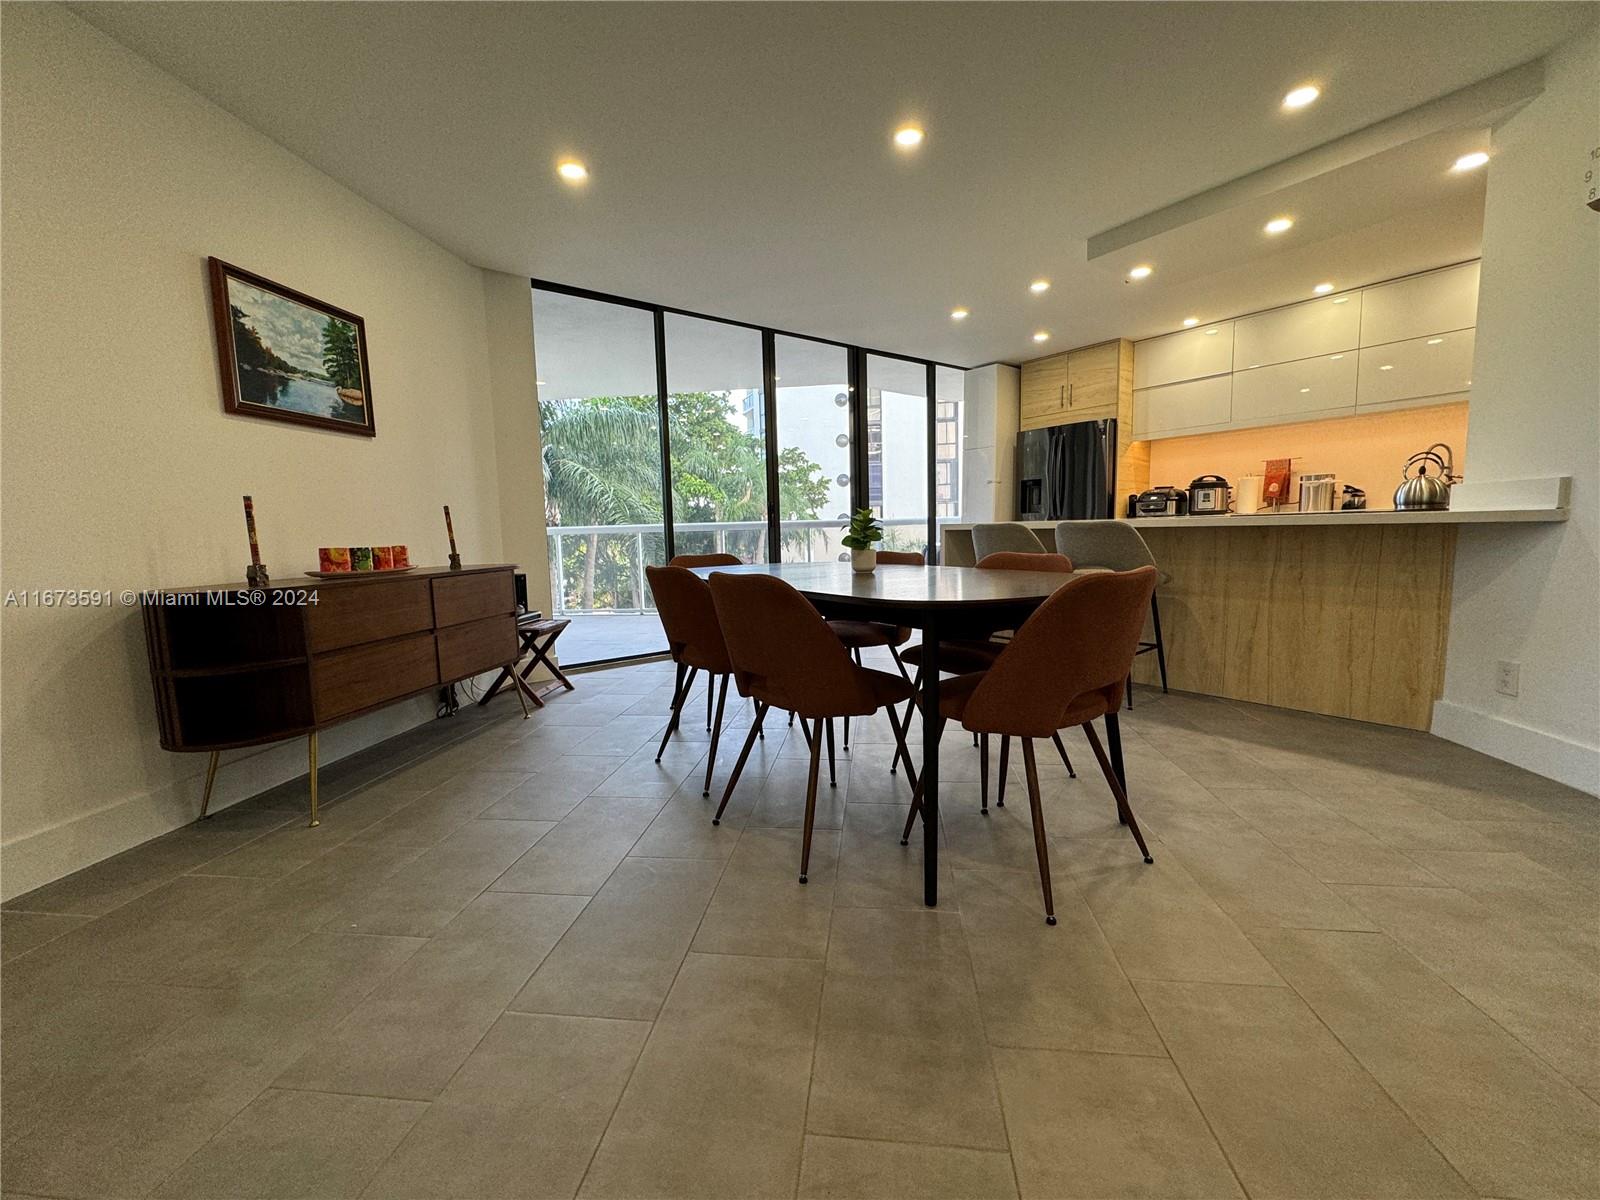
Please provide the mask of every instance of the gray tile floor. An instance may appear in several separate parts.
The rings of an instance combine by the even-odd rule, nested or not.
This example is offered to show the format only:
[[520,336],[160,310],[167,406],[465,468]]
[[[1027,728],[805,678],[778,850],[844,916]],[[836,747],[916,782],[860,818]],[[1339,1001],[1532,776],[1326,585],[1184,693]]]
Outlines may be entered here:
[[[898,846],[905,783],[888,772],[887,722],[864,721],[821,804],[809,886],[796,884],[805,748],[776,721],[719,829],[699,792],[708,740],[700,718],[653,764],[672,668],[658,663],[587,675],[526,722],[508,697],[331,767],[322,827],[303,828],[300,787],[284,787],[14,901],[3,910],[3,1187],[14,1197],[764,1197],[1599,1196],[1600,802],[1427,736],[1202,698],[1150,696],[1123,721],[1133,798],[1157,861],[1142,864],[1101,782],[1041,755],[1059,926],[1044,926],[1021,779],[988,819],[977,815],[976,752],[958,735],[945,742],[943,904],[921,906],[919,849]],[[725,779],[750,716],[739,706],[715,766]]]

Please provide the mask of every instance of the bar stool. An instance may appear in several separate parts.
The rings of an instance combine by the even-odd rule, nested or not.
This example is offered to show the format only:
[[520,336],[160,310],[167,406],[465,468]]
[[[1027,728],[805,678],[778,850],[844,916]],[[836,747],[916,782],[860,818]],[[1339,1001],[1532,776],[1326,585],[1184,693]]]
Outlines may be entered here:
[[715,718],[709,725],[711,736],[702,795],[708,798],[721,728],[728,680],[733,670],[708,583],[684,566],[648,566],[644,569],[668,642],[670,652],[678,668],[671,714],[655,760],[659,764],[671,735],[676,731],[696,674],[704,669],[708,678],[708,694],[717,691]]
[[[1160,570],[1148,546],[1137,529],[1122,520],[1076,520],[1057,523],[1055,530],[1056,548],[1081,565],[1105,568],[1115,572],[1125,572],[1148,566],[1158,568],[1158,587],[1170,584],[1170,576]],[[1136,655],[1155,651],[1163,694],[1168,691],[1167,674],[1157,595],[1153,591],[1150,600],[1150,612],[1154,641],[1139,640]],[[1128,708],[1133,707],[1133,686],[1130,673],[1127,690]]]
[[[887,706],[899,753],[907,754],[903,730],[894,707],[911,696],[911,684],[901,677],[859,666],[808,600],[786,581],[772,576],[713,573],[708,581],[731,660],[738,694],[756,701],[756,716],[712,822],[719,823],[767,712],[774,707],[798,714],[803,725],[810,721],[810,763],[805,805],[799,881],[807,882],[824,724],[840,716],[869,716]],[[908,765],[908,778],[916,780]]]
[[[986,672],[963,675],[942,684],[939,723],[953,719],[972,732],[1022,737],[1034,837],[1047,923],[1055,925],[1047,846],[1033,742],[1072,725],[1082,727],[1116,803],[1120,823],[1128,827],[1146,863],[1153,861],[1131,809],[1125,789],[1117,720],[1129,671],[1158,573],[1153,566],[1132,571],[1081,576],[1062,586],[1032,614]],[[921,787],[914,790],[901,845],[905,845],[921,808]],[[1113,754],[1109,758],[1092,724],[1103,717]]]

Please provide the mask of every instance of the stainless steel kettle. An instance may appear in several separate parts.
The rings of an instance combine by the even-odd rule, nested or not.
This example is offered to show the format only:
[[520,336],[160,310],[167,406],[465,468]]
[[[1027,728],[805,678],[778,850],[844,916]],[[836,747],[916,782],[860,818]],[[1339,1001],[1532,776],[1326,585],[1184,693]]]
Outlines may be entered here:
[[[1398,511],[1443,511],[1449,509],[1451,486],[1461,479],[1453,471],[1453,452],[1447,444],[1438,443],[1411,457],[1403,469],[1402,482],[1394,497],[1394,508]],[[1439,469],[1436,475],[1428,475],[1428,465],[1431,461]],[[1444,450],[1443,458],[1438,454],[1438,450]]]

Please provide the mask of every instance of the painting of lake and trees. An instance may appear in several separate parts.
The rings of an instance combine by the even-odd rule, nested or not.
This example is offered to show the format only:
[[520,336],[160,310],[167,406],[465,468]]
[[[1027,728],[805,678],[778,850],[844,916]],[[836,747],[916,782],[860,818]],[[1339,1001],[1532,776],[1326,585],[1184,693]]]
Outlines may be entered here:
[[374,432],[363,325],[360,318],[212,258],[213,295],[223,372],[225,410],[370,435]]

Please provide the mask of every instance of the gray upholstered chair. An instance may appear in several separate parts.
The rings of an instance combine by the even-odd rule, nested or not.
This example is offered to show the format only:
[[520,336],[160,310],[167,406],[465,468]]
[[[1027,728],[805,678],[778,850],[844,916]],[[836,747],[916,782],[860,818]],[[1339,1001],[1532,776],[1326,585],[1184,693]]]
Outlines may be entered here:
[[1020,523],[991,523],[974,525],[972,535],[975,562],[991,554],[1005,552],[1043,553],[1049,550],[1032,531]]
[[[1077,569],[1105,568],[1117,572],[1125,572],[1147,566],[1156,567],[1158,571],[1157,592],[1151,596],[1151,612],[1154,640],[1150,642],[1140,641],[1136,654],[1156,652],[1163,693],[1167,691],[1167,677],[1158,603],[1159,588],[1170,581],[1170,576],[1160,570],[1146,542],[1133,526],[1121,520],[1074,520],[1059,522],[1055,528],[1055,545],[1058,552],[1070,558]],[[1133,689],[1130,677],[1127,690],[1129,708],[1133,702]]]

